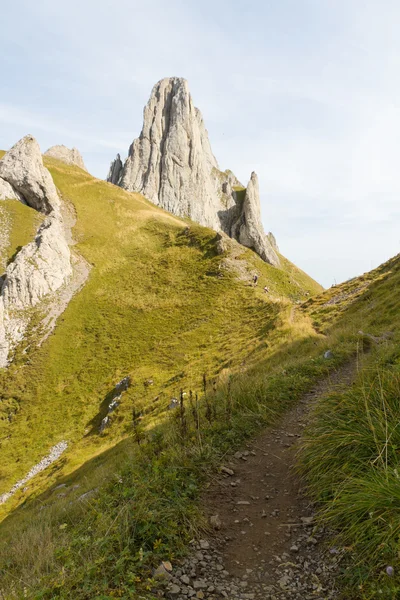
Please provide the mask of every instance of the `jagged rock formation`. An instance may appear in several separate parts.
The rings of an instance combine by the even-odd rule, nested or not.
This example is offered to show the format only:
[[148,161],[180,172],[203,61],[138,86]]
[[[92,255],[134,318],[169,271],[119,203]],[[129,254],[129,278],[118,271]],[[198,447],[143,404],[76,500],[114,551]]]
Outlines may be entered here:
[[200,111],[194,107],[186,80],[179,78],[168,78],[157,83],[144,110],[144,119],[142,133],[130,146],[128,157],[123,167],[119,155],[111,165],[107,180],[131,191],[139,192],[156,204],[178,216],[188,217],[201,224],[226,233],[257,252],[265,260],[275,265],[279,265],[279,258],[264,232],[261,221],[258,187],[251,179],[249,192],[244,195],[244,188],[230,171],[221,172],[213,154]]
[[272,264],[277,264],[279,260],[273,247],[264,233],[261,221],[261,210],[260,206],[258,176],[253,172],[249,183],[246,190],[245,198],[240,216],[236,222],[232,227],[231,236],[239,241],[243,245],[254,249],[263,260]]
[[59,210],[60,202],[54,183],[48,170],[44,167],[39,145],[33,136],[27,135],[10,149],[0,161],[0,177],[6,181],[17,192],[22,196],[27,204],[46,215]]
[[109,182],[117,185],[121,176],[121,172],[123,168],[123,164],[120,157],[120,154],[117,154],[116,159],[115,159],[111,162],[109,172],[107,177],[107,181],[109,181]]
[[[61,211],[60,199],[51,176],[43,164],[39,145],[32,136],[26,136],[16,144],[0,161],[0,175],[7,183],[16,198],[20,196],[28,205],[48,216],[38,230],[35,240],[24,246],[8,266],[1,281],[0,296],[0,367],[7,366],[10,350],[23,338],[29,319],[26,309],[36,306],[44,297],[59,289],[72,273],[70,252],[65,233]],[[7,187],[6,194],[10,193]]]
[[70,149],[63,145],[56,145],[49,148],[45,153],[46,156],[49,156],[59,160],[67,164],[77,166],[86,171],[87,171],[82,157],[79,151],[75,148]]

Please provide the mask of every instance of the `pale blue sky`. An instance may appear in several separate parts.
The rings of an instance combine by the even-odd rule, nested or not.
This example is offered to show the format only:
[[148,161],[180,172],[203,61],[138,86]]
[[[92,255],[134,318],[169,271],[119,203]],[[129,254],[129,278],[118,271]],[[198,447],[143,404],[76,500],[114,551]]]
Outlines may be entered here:
[[282,252],[325,286],[361,274],[400,251],[400,35],[400,3],[396,0],[207,0],[199,1],[71,0],[67,2],[16,0],[2,7],[0,47],[1,79],[0,108],[0,147],[7,149],[27,132],[36,136],[43,150],[56,143],[79,147],[90,172],[103,179],[116,152],[126,155],[130,142],[140,133],[143,109],[155,81],[167,76],[187,77],[195,104],[202,110],[214,153],[223,169],[231,168],[246,185],[252,169],[259,174],[264,226],[275,233]]

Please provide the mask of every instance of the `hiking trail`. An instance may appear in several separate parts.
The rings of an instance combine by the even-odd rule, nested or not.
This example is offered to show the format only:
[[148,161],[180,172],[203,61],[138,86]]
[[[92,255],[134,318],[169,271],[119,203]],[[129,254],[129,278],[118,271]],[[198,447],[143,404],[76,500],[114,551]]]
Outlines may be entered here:
[[175,599],[196,598],[210,600],[224,597],[230,600],[325,600],[336,598],[335,575],[341,559],[340,551],[322,544],[326,534],[314,520],[313,506],[302,490],[302,481],[295,471],[297,446],[312,406],[320,397],[338,387],[348,387],[356,376],[357,362],[353,359],[321,381],[298,402],[296,406],[284,415],[276,427],[268,429],[247,444],[246,448],[224,462],[224,469],[205,493],[204,503],[211,522],[217,530],[215,536],[196,543],[193,553],[172,573],[167,596]]

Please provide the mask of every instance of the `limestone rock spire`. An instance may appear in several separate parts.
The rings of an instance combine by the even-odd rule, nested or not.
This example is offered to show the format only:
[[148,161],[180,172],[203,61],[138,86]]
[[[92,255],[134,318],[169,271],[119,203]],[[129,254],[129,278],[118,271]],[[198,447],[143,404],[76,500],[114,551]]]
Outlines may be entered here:
[[161,80],[154,86],[149,100],[144,110],[143,127],[139,137],[132,142],[127,159],[122,167],[119,155],[111,165],[107,181],[117,184],[129,191],[140,192],[155,204],[180,217],[188,217],[202,225],[224,232],[256,251],[263,259],[275,265],[279,265],[279,259],[265,235],[261,221],[258,188],[252,181],[243,201],[243,194],[237,193],[243,187],[230,170],[222,173],[213,154],[201,112],[194,106],[186,79],[173,77]]

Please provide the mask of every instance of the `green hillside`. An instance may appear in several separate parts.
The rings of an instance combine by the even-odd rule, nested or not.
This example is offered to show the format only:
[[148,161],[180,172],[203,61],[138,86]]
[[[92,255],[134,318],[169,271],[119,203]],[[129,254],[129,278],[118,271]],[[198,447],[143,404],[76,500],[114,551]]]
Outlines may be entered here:
[[[72,203],[78,217],[73,233],[77,243],[75,248],[92,266],[88,281],[82,291],[71,302],[50,339],[38,350],[32,343],[28,361],[23,357],[18,358],[10,369],[1,373],[1,452],[5,459],[1,465],[1,491],[7,490],[11,483],[25,473],[54,443],[65,438],[71,443],[80,440],[83,454],[97,452],[127,435],[133,403],[140,409],[150,407],[154,416],[163,410],[182,385],[197,388],[205,371],[210,378],[225,368],[234,371],[255,353],[260,352],[268,330],[275,327],[281,309],[280,302],[290,296],[297,299],[321,289],[316,283],[295,268],[279,271],[264,263],[248,251],[238,258],[247,278],[238,278],[235,271],[221,267],[223,257],[217,254],[215,233],[192,223],[188,224],[155,207],[141,197],[95,179],[79,169],[46,158],[47,164],[65,201]],[[116,382],[126,375],[131,376],[133,384],[120,407],[112,427],[100,438],[95,434],[103,415],[105,398]],[[255,290],[249,283],[255,270],[260,274],[260,285]],[[10,215],[17,204],[3,203]],[[143,387],[147,379],[154,381],[150,389]],[[271,293],[267,296],[262,288],[267,283]]]
[[[175,560],[203,524],[199,501],[202,489],[224,456],[261,428],[276,422],[280,414],[295,403],[321,377],[356,355],[360,374],[351,389],[325,397],[315,409],[299,455],[299,465],[321,510],[321,519],[338,534],[335,543],[343,550],[343,598],[395,598],[398,592],[400,564],[398,549],[400,498],[398,483],[400,439],[398,429],[400,307],[398,296],[400,261],[398,256],[372,272],[325,291],[282,256],[281,270],[264,263],[253,253],[228,240],[221,255],[219,235],[158,209],[142,197],[98,180],[79,169],[46,158],[57,187],[76,212],[75,250],[91,264],[89,279],[64,312],[53,334],[38,349],[34,344],[37,331],[31,332],[28,354],[19,353],[9,370],[0,372],[0,405],[1,493],[6,491],[58,442],[65,439],[69,445],[61,459],[38,475],[0,507],[0,590],[5,598],[153,598],[151,568],[164,559]],[[132,382],[103,433],[98,432],[115,384],[127,375]],[[172,398],[182,399],[179,409],[167,410]],[[386,566],[393,566],[395,577],[387,577]],[[253,273],[260,275],[257,287],[251,284]]]
[[[21,503],[38,495],[65,476],[78,480],[79,492],[105,476],[92,468],[93,459],[110,473],[126,451],[130,453],[138,422],[143,436],[163,422],[172,397],[178,397],[181,388],[200,393],[204,373],[210,382],[219,376],[221,382],[256,365],[261,359],[273,355],[289,336],[301,339],[310,335],[302,320],[293,326],[293,304],[319,291],[321,287],[282,257],[283,269],[276,269],[266,264],[250,251],[234,244],[221,254],[215,232],[176,218],[148,202],[142,197],[93,178],[80,169],[46,158],[46,163],[63,198],[76,211],[76,223],[73,230],[76,251],[92,265],[89,278],[82,290],[75,296],[60,319],[54,332],[45,343],[37,348],[38,330],[32,329],[26,351],[17,354],[11,368],[0,372],[1,403],[0,407],[1,493],[5,492],[57,443],[65,439],[69,446],[62,459],[36,477],[0,507],[1,515],[6,516]],[[107,414],[108,396],[117,382],[127,376],[131,377],[132,385],[111,417],[110,426],[100,435],[99,426]],[[254,272],[259,275],[258,287],[251,285]],[[4,525],[3,539],[7,539],[7,520]],[[271,400],[271,415],[278,410]],[[4,209],[10,211],[11,203],[3,203]]]

